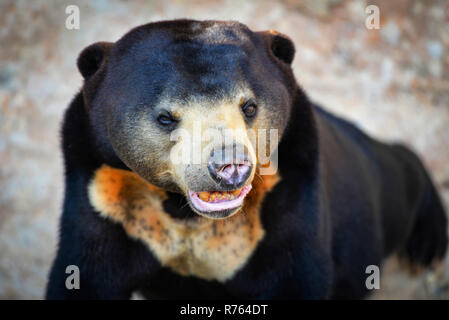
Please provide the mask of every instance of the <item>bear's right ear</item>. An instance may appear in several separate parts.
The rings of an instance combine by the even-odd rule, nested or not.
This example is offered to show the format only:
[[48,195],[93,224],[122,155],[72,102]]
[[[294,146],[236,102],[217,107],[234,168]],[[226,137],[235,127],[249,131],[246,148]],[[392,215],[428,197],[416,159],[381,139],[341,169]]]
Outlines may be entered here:
[[268,30],[270,31],[265,31],[259,32],[263,37],[272,55],[283,62],[290,65],[294,58],[295,52],[295,48],[293,43],[291,39],[287,36],[283,34],[273,30]]
[[113,43],[109,42],[97,42],[85,48],[80,54],[77,61],[77,65],[80,72],[82,76],[86,79],[90,78],[100,67],[103,62],[108,56]]

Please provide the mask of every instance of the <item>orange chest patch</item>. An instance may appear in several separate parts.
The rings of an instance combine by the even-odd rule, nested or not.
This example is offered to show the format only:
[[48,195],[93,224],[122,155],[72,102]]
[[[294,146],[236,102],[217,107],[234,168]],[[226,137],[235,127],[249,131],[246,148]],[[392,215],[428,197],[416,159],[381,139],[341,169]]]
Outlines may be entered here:
[[260,206],[265,194],[278,182],[278,176],[264,176],[263,180],[256,177],[253,183],[253,188],[246,198],[245,203],[241,211],[225,220],[213,220],[201,217],[190,220],[175,219],[164,211],[162,203],[167,197],[166,193],[161,189],[150,184],[133,172],[109,167],[104,165],[96,171],[95,175],[89,186],[89,200],[93,207],[104,217],[121,224],[130,237],[143,241],[162,265],[167,267],[179,274],[186,276],[190,275],[209,280],[225,281],[231,278],[240,268],[244,266],[264,235],[264,231],[260,219]]

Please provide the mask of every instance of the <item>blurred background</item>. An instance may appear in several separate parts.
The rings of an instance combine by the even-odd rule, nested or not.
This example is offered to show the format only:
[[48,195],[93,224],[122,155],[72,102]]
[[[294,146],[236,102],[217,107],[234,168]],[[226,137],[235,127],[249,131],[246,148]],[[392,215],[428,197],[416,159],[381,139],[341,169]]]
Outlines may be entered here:
[[[181,18],[239,20],[254,30],[274,29],[290,36],[296,45],[297,52],[293,66],[298,81],[311,98],[333,112],[352,120],[373,136],[388,141],[402,141],[408,143],[421,157],[430,171],[449,210],[449,1],[411,0],[378,1],[348,0],[265,0],[251,1],[233,0],[221,1],[199,0],[155,1],[37,1],[0,0],[0,299],[42,299],[49,269],[56,250],[58,225],[63,195],[63,177],[62,156],[59,148],[61,119],[68,104],[83,83],[76,67],[76,57],[85,46],[97,41],[115,41],[131,28],[144,23],[165,19]],[[396,262],[390,259],[381,274],[381,288],[371,298],[378,299],[449,298],[448,260],[440,275],[425,273],[418,277],[412,277],[399,269]],[[80,10],[80,30],[68,30],[65,26],[67,15],[64,11],[68,5],[77,5]],[[380,8],[380,29],[367,29],[365,8],[372,3]]]

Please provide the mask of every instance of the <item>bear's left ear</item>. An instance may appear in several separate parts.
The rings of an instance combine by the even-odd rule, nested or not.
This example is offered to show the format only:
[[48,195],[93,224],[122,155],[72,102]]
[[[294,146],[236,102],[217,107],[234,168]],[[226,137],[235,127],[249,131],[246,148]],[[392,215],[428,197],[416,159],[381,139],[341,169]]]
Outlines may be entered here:
[[82,75],[86,80],[92,76],[100,67],[103,62],[108,56],[113,43],[109,42],[97,42],[85,48],[80,54],[77,61],[77,65],[79,70]]
[[284,63],[291,64],[293,60],[295,53],[295,48],[293,43],[291,39],[287,36],[283,34],[273,30],[259,32],[263,37],[271,53],[277,58],[284,62]]

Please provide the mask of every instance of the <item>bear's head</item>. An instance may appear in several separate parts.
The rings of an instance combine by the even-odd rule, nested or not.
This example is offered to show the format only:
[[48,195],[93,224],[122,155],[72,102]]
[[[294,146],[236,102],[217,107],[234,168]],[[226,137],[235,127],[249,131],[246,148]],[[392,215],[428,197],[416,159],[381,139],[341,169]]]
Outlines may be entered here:
[[94,145],[106,163],[121,162],[150,183],[169,191],[184,194],[193,210],[200,215],[212,218],[226,218],[238,211],[251,187],[252,180],[256,179],[260,168],[270,160],[287,125],[297,85],[290,65],[296,52],[289,37],[273,31],[253,32],[243,24],[229,21],[206,21],[176,20],[148,24],[135,28],[115,43],[95,43],[83,50],[78,59],[78,67],[85,81],[82,91],[85,106],[90,120]]

